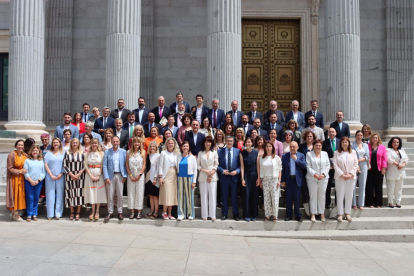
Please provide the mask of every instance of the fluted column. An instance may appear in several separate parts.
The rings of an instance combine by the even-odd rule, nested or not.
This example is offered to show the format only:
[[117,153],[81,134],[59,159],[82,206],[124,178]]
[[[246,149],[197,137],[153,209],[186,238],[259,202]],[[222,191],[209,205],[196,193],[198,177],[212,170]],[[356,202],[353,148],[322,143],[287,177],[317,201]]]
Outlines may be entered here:
[[208,35],[207,39],[208,51],[207,57],[208,87],[208,91],[211,99],[216,98],[220,100],[220,108],[226,111],[231,109],[231,101],[238,100],[241,106],[241,0],[208,0]]
[[[154,67],[153,62],[153,39],[154,41],[153,32],[153,22],[154,14],[153,0],[142,0],[142,10],[141,43],[141,67],[140,76],[140,95],[146,99],[146,106],[155,106],[157,102],[152,102],[152,98],[157,98],[152,95],[153,91],[153,82],[154,78],[153,71]],[[134,103],[137,104],[137,101]]]
[[331,122],[336,120],[335,115],[337,111],[344,111],[345,121],[353,127],[359,127],[361,115],[361,67],[360,44],[360,23],[359,0],[326,0],[326,29],[327,51],[326,65],[328,88],[327,122]]
[[130,109],[137,106],[137,100],[140,94],[140,65],[141,43],[141,0],[108,0],[108,24],[107,47],[107,60],[106,99],[106,104],[112,108],[116,108],[117,99],[121,98],[125,100],[126,108]]
[[386,5],[387,51],[387,76],[388,98],[388,135],[414,136],[414,112],[413,108],[414,102],[414,86],[413,84],[414,78],[414,18],[413,14],[414,10],[414,4],[412,0],[387,0]]
[[44,80],[45,16],[45,5],[44,0],[11,0],[10,5],[11,18],[10,29],[9,78],[9,112],[8,110],[9,121],[5,126],[7,130],[14,131],[19,135],[26,135],[38,139],[40,134],[44,132],[45,126],[43,123],[43,96]]

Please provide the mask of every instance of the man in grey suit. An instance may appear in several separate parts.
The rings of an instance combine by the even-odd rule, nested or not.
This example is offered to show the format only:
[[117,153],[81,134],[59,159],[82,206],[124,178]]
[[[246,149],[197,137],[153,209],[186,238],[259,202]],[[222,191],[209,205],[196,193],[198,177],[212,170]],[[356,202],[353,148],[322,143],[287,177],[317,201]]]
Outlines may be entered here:
[[118,136],[118,137],[120,140],[120,148],[127,150],[128,147],[129,135],[128,131],[122,129],[122,120],[121,118],[117,118],[116,120],[115,118],[115,127],[114,136]]
[[79,139],[79,129],[75,126],[71,124],[72,118],[70,113],[68,112],[66,113],[64,113],[64,118],[63,116],[64,123],[56,127],[54,137],[58,137],[62,142],[64,137],[63,132],[66,129],[70,129],[72,134],[70,139],[77,138]]
[[[308,127],[303,129],[302,132],[303,133],[308,130],[310,130],[316,135],[317,139],[319,139],[323,141],[325,140],[324,130],[316,126],[316,120],[314,115],[309,115],[308,118]],[[301,143],[304,143],[305,141],[302,136],[301,141]]]

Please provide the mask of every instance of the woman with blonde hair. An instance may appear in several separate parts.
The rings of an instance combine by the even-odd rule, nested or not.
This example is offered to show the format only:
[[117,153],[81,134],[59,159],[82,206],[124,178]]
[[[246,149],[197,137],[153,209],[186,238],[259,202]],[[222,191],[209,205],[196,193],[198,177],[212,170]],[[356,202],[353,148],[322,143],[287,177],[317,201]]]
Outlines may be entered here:
[[364,124],[361,130],[362,131],[363,137],[362,141],[363,143],[367,143],[368,144],[370,140],[371,135],[373,134],[372,131],[371,126],[368,124]]
[[94,107],[92,110],[92,112],[94,116],[93,117],[92,115],[93,119],[91,117],[90,121],[93,123],[95,123],[96,120],[101,117],[100,114],[100,109],[98,107]]
[[80,142],[78,138],[73,138],[70,142],[70,147],[68,151],[65,155],[64,160],[63,166],[65,173],[65,197],[66,207],[70,208],[71,212],[70,216],[70,220],[74,220],[74,207],[77,207],[77,211],[75,219],[79,221],[80,215],[81,207],[84,203],[84,197],[83,193],[84,187],[84,155],[80,146]]
[[100,218],[99,212],[100,204],[107,204],[107,195],[104,180],[102,175],[103,169],[103,161],[104,153],[99,145],[99,140],[95,138],[91,140],[91,145],[90,150],[85,155],[84,165],[86,172],[85,180],[84,191],[85,204],[91,204],[92,209],[89,218],[91,220],[95,219],[96,220]]
[[148,149],[148,145],[153,141],[154,141],[159,145],[163,142],[163,138],[160,138],[159,135],[159,131],[158,127],[154,126],[150,128],[150,137],[145,138],[145,140],[142,140],[144,144],[143,147],[143,148],[146,152]]
[[136,219],[141,219],[142,215],[141,212],[143,208],[144,199],[145,179],[144,173],[146,168],[146,152],[143,148],[143,144],[141,139],[135,136],[132,140],[132,144],[131,149],[127,152],[126,161],[126,168],[130,179],[127,184],[128,194],[128,209],[130,209],[130,219],[135,219],[135,209],[137,209]]
[[242,128],[237,128],[236,130],[236,134],[234,143],[233,147],[238,148],[241,152],[244,148],[244,146],[245,136],[244,129]]
[[158,218],[159,200],[159,183],[158,179],[159,159],[160,155],[158,151],[157,143],[154,141],[149,144],[148,148],[148,152],[146,166],[146,177],[145,192],[150,198],[150,206],[151,210],[150,213],[145,216],[147,218],[154,219]]
[[40,147],[37,145],[32,145],[28,153],[28,157],[25,162],[24,167],[28,172],[24,174],[25,178],[25,186],[26,202],[27,216],[27,220],[29,223],[33,217],[33,221],[37,221],[38,209],[38,201],[43,184],[43,180],[45,179],[46,175],[45,168],[41,151]]
[[214,149],[215,150],[218,152],[219,150],[224,148],[226,147],[225,142],[225,137],[224,132],[220,129],[216,129],[216,133],[214,138],[215,142]]
[[112,144],[111,142],[113,135],[114,137],[114,132],[112,128],[108,128],[104,130],[104,136],[103,141],[100,145],[103,152],[104,152],[109,149],[112,148]]
[[[290,119],[286,125],[287,126],[287,130],[290,130],[292,133],[292,137],[293,137],[292,141],[294,141],[300,144],[300,142],[302,135],[301,131],[298,130],[299,126],[297,122],[293,119]],[[283,137],[283,141],[285,141],[285,137]]]
[[136,125],[134,128],[132,137],[131,136],[128,142],[128,149],[130,149],[131,148],[132,138],[136,137],[140,138],[143,141],[145,141],[146,137],[145,138],[144,130],[142,126],[143,125]]
[[44,159],[46,173],[45,187],[46,193],[46,197],[47,217],[50,221],[54,216],[57,220],[62,217],[64,205],[64,177],[63,162],[65,155],[65,153],[62,148],[62,144],[60,139],[56,137],[52,141],[51,145],[51,149],[47,152]]

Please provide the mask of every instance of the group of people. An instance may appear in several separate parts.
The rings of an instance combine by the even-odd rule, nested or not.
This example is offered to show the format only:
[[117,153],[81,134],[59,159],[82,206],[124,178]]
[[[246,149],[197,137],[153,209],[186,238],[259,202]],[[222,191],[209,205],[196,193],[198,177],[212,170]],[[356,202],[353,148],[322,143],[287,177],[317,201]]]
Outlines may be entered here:
[[[311,221],[315,222],[318,215],[325,222],[325,208],[331,208],[331,189],[335,186],[338,221],[347,220],[352,222],[351,209],[381,207],[383,198],[382,189],[384,174],[387,180],[389,208],[401,207],[402,187],[408,158],[398,137],[393,137],[385,148],[378,133],[372,133],[370,126],[366,125],[355,133],[355,141],[351,142],[349,126],[344,122],[343,111],[338,111],[326,134],[324,130],[324,119],[316,100],[311,102],[311,110],[305,113],[299,112],[299,101],[293,101],[285,117],[282,111],[278,110],[276,101],[271,101],[267,112],[263,114],[257,111],[257,104],[254,100],[250,105],[251,110],[245,114],[238,110],[238,101],[231,102],[231,110],[227,112],[219,108],[219,100],[213,99],[211,108],[205,107],[203,95],[196,95],[196,105],[192,107],[184,101],[183,94],[177,93],[175,102],[167,107],[163,96],[158,98],[158,106],[150,110],[145,107],[145,98],[139,97],[137,110],[126,110],[123,98],[117,101],[118,108],[111,111],[109,107],[104,107],[101,118],[99,108],[93,108],[93,115],[89,113],[90,105],[85,103],[82,111],[73,115],[65,112],[62,125],[57,126],[53,140],[46,134],[41,135],[42,147],[19,139],[7,161],[7,185],[6,202],[14,221],[23,221],[18,210],[26,209],[27,221],[38,220],[38,200],[44,186],[48,220],[61,218],[64,206],[70,209],[70,220],[80,220],[82,205],[91,205],[90,220],[100,219],[100,205],[107,205],[106,221],[112,218],[116,207],[118,220],[123,220],[123,190],[126,185],[129,214],[129,219],[159,218],[159,205],[163,207],[161,217],[165,220],[195,219],[194,192],[198,186],[201,203],[201,219],[216,220],[216,206],[222,206],[222,221],[228,218],[230,200],[234,220],[240,220],[238,197],[242,196],[244,221],[257,221],[259,207],[264,209],[265,221],[277,221],[281,189],[285,189],[286,205],[286,221],[292,220],[303,221],[299,201],[309,203]],[[142,214],[145,194],[149,197],[150,213]],[[172,211],[176,205],[177,215]]]

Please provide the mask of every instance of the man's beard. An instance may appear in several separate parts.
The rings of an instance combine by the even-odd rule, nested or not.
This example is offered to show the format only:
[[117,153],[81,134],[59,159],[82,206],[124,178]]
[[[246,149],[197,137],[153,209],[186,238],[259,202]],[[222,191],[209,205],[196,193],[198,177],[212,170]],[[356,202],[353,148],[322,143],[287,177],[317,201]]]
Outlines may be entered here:
[[180,115],[183,115],[184,113],[184,111],[178,111],[179,116]]
[[139,108],[144,108],[145,106],[145,104],[139,104]]

